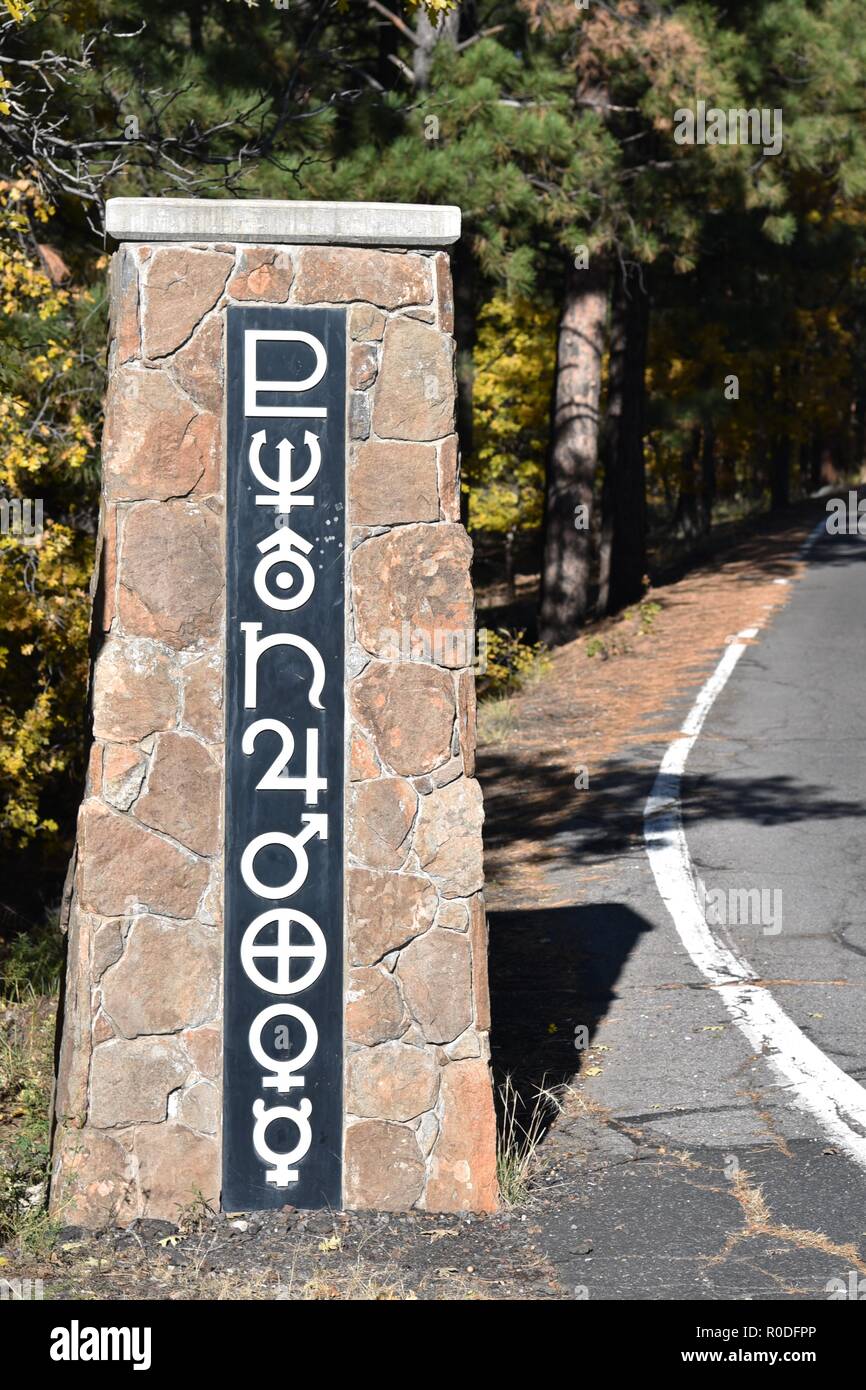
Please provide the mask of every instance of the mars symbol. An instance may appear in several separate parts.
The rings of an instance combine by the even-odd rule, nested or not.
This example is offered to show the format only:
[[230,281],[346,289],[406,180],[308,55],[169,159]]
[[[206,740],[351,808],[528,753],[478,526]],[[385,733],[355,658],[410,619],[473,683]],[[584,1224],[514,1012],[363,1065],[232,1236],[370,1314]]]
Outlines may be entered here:
[[340,1205],[342,1104],[343,815],[345,476],[345,310],[230,307],[227,312],[227,516],[225,1010],[223,1109],[223,1207],[232,1210]]

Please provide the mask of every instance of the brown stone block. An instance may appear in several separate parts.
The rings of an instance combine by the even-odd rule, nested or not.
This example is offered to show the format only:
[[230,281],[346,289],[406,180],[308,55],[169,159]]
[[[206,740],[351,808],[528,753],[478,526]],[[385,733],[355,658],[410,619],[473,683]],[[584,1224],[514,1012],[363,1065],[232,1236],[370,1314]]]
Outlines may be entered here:
[[470,901],[470,942],[472,950],[472,984],[475,1014],[475,1026],[482,1031],[489,1031],[491,1024],[491,1012],[488,973],[488,929],[483,894],[477,893]]
[[357,965],[373,964],[427,930],[433,922],[437,906],[437,893],[429,881],[416,875],[386,873],[354,868],[349,870],[347,876],[347,910],[350,960]]
[[370,395],[360,392],[352,391],[349,397],[349,434],[351,440],[365,440],[369,438],[371,416]]
[[351,735],[350,750],[350,781],[358,781],[371,779],[379,776],[380,768],[373,747],[365,736],[354,728]]
[[443,518],[458,523],[461,519],[460,506],[460,477],[459,442],[456,433],[445,438],[438,447],[438,488]]
[[469,1027],[472,1021],[471,968],[469,942],[466,935],[434,928],[409,944],[401,953],[396,972],[401,983],[406,1004],[428,1042],[440,1044],[451,1042]]
[[89,1122],[97,1128],[105,1129],[135,1123],[152,1123],[166,1118],[169,1094],[180,1087],[188,1073],[189,1062],[177,1041],[167,1038],[140,1038],[133,1040],[112,1039],[95,1049],[91,1067]]
[[444,787],[464,775],[464,770],[462,757],[455,755],[450,758],[444,763],[433,770],[430,775],[433,786],[438,787]]
[[349,1127],[346,1133],[344,1191],[346,1206],[386,1211],[409,1210],[422,1195],[426,1174],[424,1159],[412,1130],[403,1125],[377,1121],[362,1121]]
[[415,848],[421,867],[437,881],[444,896],[465,898],[483,887],[483,851],[482,840],[483,806],[480,786],[477,781],[463,778],[422,798],[415,838]]
[[96,1012],[93,1020],[92,1033],[92,1038],[94,1047],[116,1035],[108,1018],[101,1009]]
[[220,299],[233,264],[232,257],[211,250],[199,252],[185,248],[166,247],[155,249],[144,270],[145,290],[143,302],[143,350],[147,358],[159,358],[174,352],[189,338],[195,327]]
[[132,509],[125,522],[120,577],[120,619],[126,634],[151,637],[178,648],[216,637],[221,628],[224,561],[219,517],[207,508],[193,503],[171,502],[161,505],[144,503]]
[[346,1058],[346,1108],[349,1113],[364,1118],[404,1121],[410,1120],[431,1109],[435,1105],[439,1083],[439,1069],[431,1052],[394,1041],[352,1052]]
[[453,667],[465,666],[474,631],[474,606],[470,574],[472,545],[463,528],[450,523],[430,526],[406,526],[364,541],[352,554],[353,592],[357,639],[370,654],[386,659],[393,656],[394,634],[401,634],[403,622],[407,622],[413,637],[423,639],[437,664]]
[[91,747],[88,759],[88,764],[85,796],[99,797],[102,793],[103,759],[103,744],[96,742]]
[[172,727],[176,720],[177,691],[172,678],[168,658],[149,642],[108,638],[96,662],[94,678],[94,734],[97,739],[137,741],[156,731]]
[[454,346],[451,337],[411,319],[391,319],[385,328],[381,364],[373,412],[373,430],[381,439],[437,440],[453,431],[455,399],[454,374]]
[[119,959],[123,951],[124,939],[120,921],[116,919],[103,922],[93,934],[91,961],[92,982],[98,982],[106,970]]
[[58,1134],[54,1155],[55,1177],[52,1192],[52,1214],[65,1225],[75,1225],[90,1229],[99,1229],[118,1224],[126,1224],[137,1215],[135,1187],[130,1156],[126,1149],[112,1137],[87,1126],[83,1129],[62,1129]]
[[224,374],[223,351],[223,317],[215,314],[200,327],[189,342],[175,355],[170,364],[170,370],[175,380],[200,409],[220,415],[222,411]]
[[218,1009],[221,951],[217,932],[196,922],[180,922],[144,915],[134,921],[129,931],[122,956],[104,975],[102,984],[104,1008],[120,1034],[129,1039],[148,1034],[165,1034],[198,1027],[212,1018]]
[[376,347],[371,344],[363,343],[350,345],[349,366],[349,384],[353,389],[362,390],[367,390],[376,379],[378,368],[378,355]]
[[218,1095],[215,1087],[208,1082],[203,1081],[196,1084],[182,1095],[179,1108],[179,1117],[183,1124],[200,1133],[208,1135],[216,1134],[219,1124],[219,1116]]
[[404,1008],[399,989],[393,977],[379,968],[360,967],[350,972],[346,988],[346,1036],[350,1041],[367,1045],[372,1045],[397,1037],[403,1029]]
[[59,1123],[66,1121],[79,1128],[85,1122],[87,1103],[87,1089],[91,1050],[91,983],[90,964],[93,932],[99,923],[74,906],[69,929],[65,985],[63,1030],[58,1064],[55,1109]]
[[239,270],[229,283],[228,294],[236,300],[283,304],[287,301],[293,278],[293,270],[291,258],[287,253],[269,248],[243,248]]
[[408,838],[416,812],[417,795],[408,783],[398,778],[380,778],[375,780],[351,785],[347,790],[347,805],[348,849],[360,862],[374,868],[400,869],[406,859],[409,848]]
[[103,505],[100,533],[101,539],[101,547],[98,562],[98,582],[96,594],[96,604],[101,607],[101,627],[103,632],[108,632],[114,619],[116,608],[117,552],[117,508],[113,504]]
[[436,926],[449,931],[466,932],[470,922],[469,909],[463,900],[441,900],[436,917]]
[[79,826],[80,888],[82,906],[106,916],[127,916],[138,907],[157,914],[187,919],[195,917],[198,902],[208,883],[208,865],[187,855],[125,815],[113,812],[96,802],[88,802],[82,809]]
[[450,1043],[444,1046],[444,1050],[450,1060],[464,1060],[470,1058],[480,1058],[482,1054],[481,1035],[471,1027]]
[[111,365],[112,370],[141,355],[141,337],[139,317],[139,290],[137,265],[128,247],[122,246],[112,257],[110,274],[111,288],[111,317],[109,329],[109,341],[113,346]]
[[143,823],[170,836],[199,855],[206,856],[217,853],[221,845],[221,769],[209,752],[191,734],[165,733],[157,737],[146,788],[135,804],[134,814]]
[[355,304],[349,312],[348,328],[350,340],[354,342],[364,341],[369,342],[381,342],[387,317],[378,309],[369,304]]
[[427,1210],[440,1212],[469,1211],[480,1212],[497,1210],[499,1200],[496,1167],[496,1130],[491,1081],[487,1062],[480,1060],[453,1061],[442,1069],[440,1106],[441,1116],[440,1134],[433,1149],[424,1206]]
[[351,686],[352,700],[358,719],[373,736],[380,759],[399,774],[409,776],[425,774],[449,758],[455,713],[455,706],[452,677],[434,667],[410,662],[390,663],[373,662]]
[[447,254],[440,252],[433,257],[435,270],[436,300],[438,315],[439,326],[443,332],[454,334],[454,307],[453,284],[450,265],[450,260]]
[[106,497],[114,501],[159,500],[188,496],[191,492],[212,493],[218,490],[220,427],[216,414],[200,414],[163,371],[126,367],[117,372],[109,388],[103,439],[103,460]]
[[475,675],[474,670],[462,671],[457,678],[457,714],[460,745],[466,776],[473,777],[475,772],[477,729],[477,711]]
[[142,1126],[135,1135],[135,1149],[139,1165],[139,1186],[141,1193],[142,1215],[149,1218],[176,1221],[182,1207],[200,1199],[217,1209],[220,1190],[220,1154],[218,1141],[213,1137],[200,1135],[180,1123],[170,1121],[166,1124]]
[[413,254],[391,253],[367,248],[317,247],[302,250],[293,300],[300,304],[325,303],[342,303],[359,299],[390,310],[406,305],[431,303],[432,284],[428,259]]
[[349,480],[349,514],[353,524],[365,526],[389,525],[396,523],[435,521],[439,516],[436,451],[432,446],[369,441],[359,445],[350,469]]
[[185,664],[181,671],[183,686],[183,724],[206,740],[212,742],[222,742],[224,731],[223,721],[222,658],[220,651],[216,650]]
[[198,913],[198,920],[205,924],[215,926],[221,926],[223,921],[223,888],[224,890],[222,856],[218,855],[210,861],[210,880]]
[[212,1027],[203,1027],[183,1032],[182,1040],[191,1059],[198,1072],[205,1078],[215,1083],[219,1083],[221,1077],[222,1061],[222,1035],[220,1029]]
[[105,746],[103,769],[104,776],[103,793],[104,799],[117,809],[125,811],[129,809],[139,794],[144,778],[147,766],[146,758],[136,746],[124,744],[109,744]]

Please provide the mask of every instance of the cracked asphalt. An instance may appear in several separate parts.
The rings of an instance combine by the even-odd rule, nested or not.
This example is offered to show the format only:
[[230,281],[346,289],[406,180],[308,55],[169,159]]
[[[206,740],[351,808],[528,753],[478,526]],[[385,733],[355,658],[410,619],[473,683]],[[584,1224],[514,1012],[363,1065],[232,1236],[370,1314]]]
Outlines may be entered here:
[[[529,912],[496,912],[491,919],[494,1015],[500,999],[500,1063],[519,1055],[521,1010],[501,1003],[512,991],[527,1018],[550,1014],[552,1039],[545,1052],[548,1081],[564,1081],[574,1068],[574,1029],[586,1026],[590,1043],[561,1115],[545,1141],[546,1185],[532,1202],[543,1248],[566,1298],[678,1300],[828,1299],[837,1279],[866,1297],[866,1171],[837,1149],[815,1120],[795,1107],[765,1056],[757,1055],[689,957],[658,894],[643,843],[639,819],[665,743],[650,738],[620,754],[615,804],[603,813],[618,817],[616,854],[606,858],[592,801],[554,834],[564,853],[544,865],[545,882],[556,884],[560,905]],[[773,581],[791,585],[788,603],[774,609],[714,705],[688,762],[683,785],[683,818],[692,861],[708,889],[723,890],[716,902],[731,903],[730,890],[766,889],[764,919],[723,923],[713,928],[754,970],[801,1030],[840,1067],[861,1082],[866,1074],[866,864],[862,852],[866,798],[866,744],[862,730],[866,540],[822,535],[800,577]],[[680,724],[702,682],[698,679],[671,702],[669,727]],[[539,970],[527,980],[524,933],[537,932]],[[539,1083],[539,1058],[522,1079]]]

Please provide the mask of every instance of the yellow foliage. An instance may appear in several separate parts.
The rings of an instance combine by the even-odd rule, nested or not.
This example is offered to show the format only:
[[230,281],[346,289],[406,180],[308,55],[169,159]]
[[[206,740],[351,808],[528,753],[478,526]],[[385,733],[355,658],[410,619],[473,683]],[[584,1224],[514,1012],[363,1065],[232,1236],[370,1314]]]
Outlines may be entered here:
[[486,632],[486,665],[477,682],[479,696],[499,697],[513,693],[527,683],[544,674],[550,668],[550,659],[547,648],[541,643],[529,643],[524,640],[524,630],[516,631],[503,628]]
[[465,469],[469,486],[469,522],[471,529],[503,532],[541,526],[551,387],[556,353],[556,311],[519,299],[493,298],[480,313],[474,358],[473,411],[473,451]]
[[[777,436],[790,440],[796,460],[816,435],[831,440],[848,414],[854,390],[852,369],[857,341],[839,309],[828,303],[791,310],[789,333],[772,354],[760,339],[750,346],[726,343],[724,325],[701,311],[684,324],[682,315],[657,318],[653,327],[647,385],[651,397],[666,408],[647,435],[650,491],[684,485],[679,473],[690,430],[712,420],[721,494],[749,486],[756,466]],[[724,401],[725,383],[736,376],[739,394],[735,401]],[[689,356],[682,355],[685,342]]]
[[[92,454],[93,435],[74,386],[73,309],[86,292],[56,287],[44,271],[29,235],[32,225],[46,221],[51,212],[33,185],[22,181],[0,183],[0,300],[4,314],[0,398],[0,495],[8,501],[44,500],[43,530],[29,536],[9,524],[0,536],[0,748],[0,841],[22,844],[33,837],[57,832],[57,821],[40,806],[40,795],[48,779],[68,773],[79,756],[87,678],[88,582],[92,566],[92,540],[86,529],[76,525],[76,508],[67,483]],[[57,515],[51,515],[52,499],[57,499]]]
[[22,23],[29,15],[33,7],[24,0],[3,0],[4,5],[9,14],[16,23]]

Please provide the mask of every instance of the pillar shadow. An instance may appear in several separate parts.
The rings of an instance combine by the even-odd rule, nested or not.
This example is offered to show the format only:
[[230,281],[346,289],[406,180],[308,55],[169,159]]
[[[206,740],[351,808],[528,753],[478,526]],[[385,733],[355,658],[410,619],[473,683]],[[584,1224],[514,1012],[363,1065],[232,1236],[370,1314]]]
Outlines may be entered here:
[[[489,913],[489,969],[492,1017],[491,1048],[498,1107],[502,1108],[501,1088],[508,1076],[518,1097],[518,1120],[525,1125],[541,1090],[551,1090],[570,1081],[579,1069],[582,1055],[576,1046],[575,1029],[585,1026],[589,1042],[616,995],[616,981],[642,934],[653,929],[651,923],[625,904],[617,902]],[[556,1107],[541,1102],[547,1125]]]

